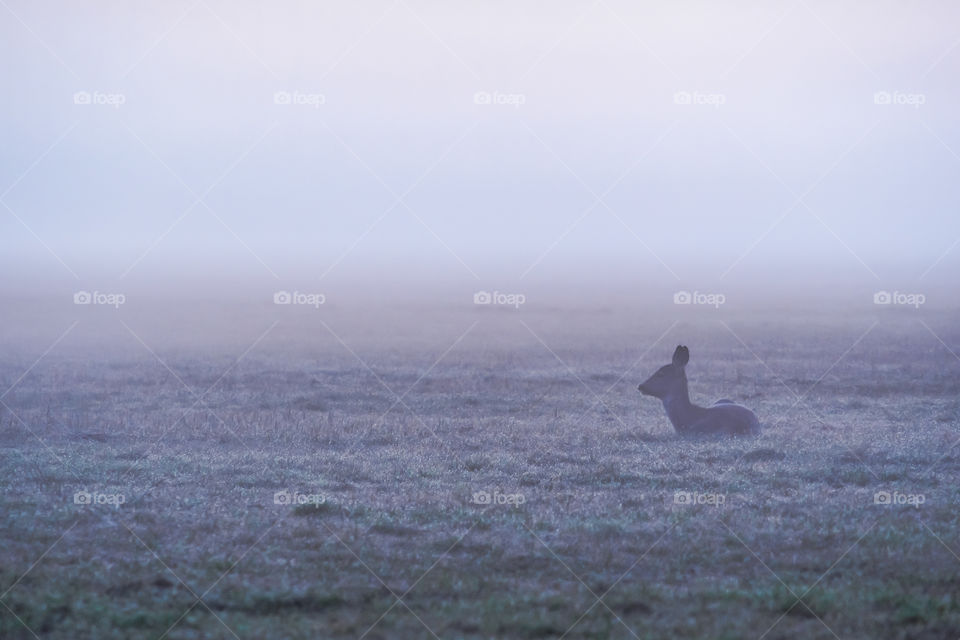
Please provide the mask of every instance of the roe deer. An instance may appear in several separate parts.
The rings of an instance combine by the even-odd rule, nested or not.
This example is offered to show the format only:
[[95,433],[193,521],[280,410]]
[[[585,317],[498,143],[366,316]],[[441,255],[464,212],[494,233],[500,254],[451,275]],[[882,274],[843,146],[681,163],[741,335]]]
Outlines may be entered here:
[[667,414],[676,431],[681,435],[758,435],[761,429],[758,419],[750,409],[726,399],[718,400],[712,407],[702,407],[692,404],[689,397],[685,367],[689,360],[689,349],[685,346],[677,346],[672,359],[672,363],[662,367],[637,388],[641,393],[661,399]]

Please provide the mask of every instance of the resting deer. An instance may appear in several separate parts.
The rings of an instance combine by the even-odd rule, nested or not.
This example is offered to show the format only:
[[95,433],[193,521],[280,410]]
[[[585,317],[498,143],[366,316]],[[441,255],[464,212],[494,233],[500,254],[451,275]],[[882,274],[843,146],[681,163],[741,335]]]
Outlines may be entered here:
[[761,429],[758,419],[750,409],[726,399],[718,400],[712,407],[700,407],[690,402],[685,367],[689,360],[689,349],[685,346],[677,346],[672,359],[672,363],[662,367],[637,388],[641,393],[661,399],[667,414],[676,431],[681,435],[758,435]]

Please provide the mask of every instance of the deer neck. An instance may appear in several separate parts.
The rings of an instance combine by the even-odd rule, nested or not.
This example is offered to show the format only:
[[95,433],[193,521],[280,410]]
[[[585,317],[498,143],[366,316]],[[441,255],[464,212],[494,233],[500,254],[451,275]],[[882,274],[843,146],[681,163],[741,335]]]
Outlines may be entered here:
[[701,415],[704,409],[690,402],[686,377],[684,377],[677,389],[662,398],[662,402],[669,419],[677,431],[682,431],[697,420]]

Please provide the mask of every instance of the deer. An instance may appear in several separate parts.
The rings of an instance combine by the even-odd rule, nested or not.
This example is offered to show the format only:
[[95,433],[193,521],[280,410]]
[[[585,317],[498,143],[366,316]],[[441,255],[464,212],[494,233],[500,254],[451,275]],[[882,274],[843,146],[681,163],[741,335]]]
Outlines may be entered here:
[[729,435],[736,436],[760,435],[761,427],[756,415],[749,409],[726,398],[719,400],[710,407],[702,407],[694,404],[690,401],[685,371],[690,355],[687,346],[678,345],[673,355],[671,363],[661,367],[644,382],[638,386],[638,390],[644,395],[655,397],[661,400],[667,415],[677,433],[683,436]]

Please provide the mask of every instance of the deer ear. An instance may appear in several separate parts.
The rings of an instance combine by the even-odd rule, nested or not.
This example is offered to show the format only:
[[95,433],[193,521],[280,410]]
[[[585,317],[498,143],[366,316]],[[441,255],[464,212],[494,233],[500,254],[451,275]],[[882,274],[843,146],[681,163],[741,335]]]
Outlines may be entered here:
[[677,366],[684,367],[688,363],[689,359],[689,351],[687,347],[678,345],[673,355],[672,363]]

